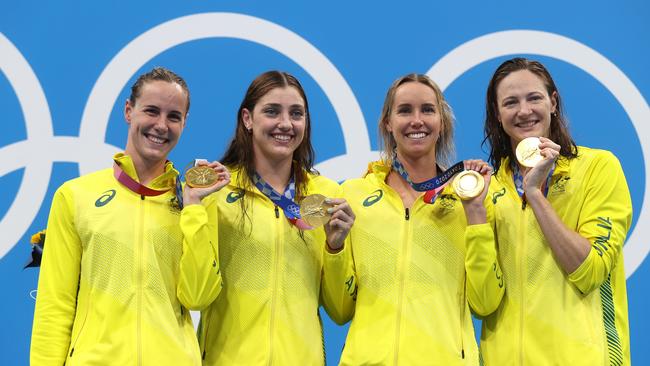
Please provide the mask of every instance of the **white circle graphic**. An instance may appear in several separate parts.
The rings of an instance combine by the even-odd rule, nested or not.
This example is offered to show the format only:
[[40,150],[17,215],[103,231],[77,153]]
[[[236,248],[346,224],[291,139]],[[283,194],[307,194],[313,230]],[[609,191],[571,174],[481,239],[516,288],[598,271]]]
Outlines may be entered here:
[[[552,33],[527,30],[511,30],[488,34],[474,39],[463,44],[448,53],[431,67],[427,74],[440,85],[443,90],[464,73],[480,63],[502,56],[520,54],[536,54],[555,58],[574,65],[591,75],[608,89],[623,107],[632,122],[641,141],[641,146],[645,162],[650,158],[650,128],[647,123],[650,119],[650,108],[640,92],[620,69],[598,52],[572,39]],[[646,174],[644,198],[637,223],[633,232],[631,232],[624,248],[624,255],[626,275],[629,278],[644,260],[650,250],[650,244],[646,241],[650,236],[650,227],[641,223],[650,222],[650,213],[647,208],[650,203],[650,180]]]
[[[349,163],[370,156],[370,144],[364,118],[355,96],[346,81],[333,64],[315,47],[295,33],[274,23],[255,17],[232,13],[203,13],[178,18],[161,24],[142,34],[128,44],[111,60],[98,79],[91,92],[82,117],[80,136],[83,141],[94,141],[98,144],[104,144],[106,129],[112,108],[120,92],[131,76],[148,61],[165,50],[189,41],[210,38],[232,38],[250,41],[272,48],[295,62],[314,78],[329,99],[341,124],[345,142],[346,154],[319,164],[317,168],[326,175],[336,179],[359,175],[360,171],[354,171],[355,164]],[[96,152],[91,152],[83,156],[80,165],[81,174],[102,168],[106,165]]]

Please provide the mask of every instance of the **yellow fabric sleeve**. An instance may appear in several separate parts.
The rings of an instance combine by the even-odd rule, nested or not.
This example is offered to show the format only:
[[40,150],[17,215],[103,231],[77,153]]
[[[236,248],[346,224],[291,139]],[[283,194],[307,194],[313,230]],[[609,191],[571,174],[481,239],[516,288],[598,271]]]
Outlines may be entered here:
[[323,271],[321,289],[321,301],[330,318],[338,324],[341,325],[352,319],[354,312],[356,299],[357,285],[351,245],[351,235],[351,231],[346,239],[342,250],[336,253],[331,253],[324,247]]
[[177,294],[180,302],[187,308],[194,310],[202,310],[212,303],[221,291],[222,283],[218,254],[218,215],[216,198],[214,194],[203,199],[202,204],[198,205],[188,205],[182,209],[180,224],[183,235],[183,251],[180,261],[180,267]]
[[632,220],[632,206],[628,186],[621,166],[617,158],[609,152],[603,152],[588,171],[590,175],[586,183],[584,203],[580,211],[578,222],[578,233],[589,240],[592,246],[590,253],[585,260],[574,272],[569,275],[569,279],[584,295],[598,288],[608,277],[622,252],[624,242]]
[[67,191],[65,184],[55,192],[47,226],[47,244],[44,248],[39,278],[31,342],[30,359],[30,364],[34,366],[45,365],[61,365],[65,363],[68,350],[70,346],[72,329],[75,316],[79,281],[82,246],[74,226],[74,205],[72,201],[72,193]]

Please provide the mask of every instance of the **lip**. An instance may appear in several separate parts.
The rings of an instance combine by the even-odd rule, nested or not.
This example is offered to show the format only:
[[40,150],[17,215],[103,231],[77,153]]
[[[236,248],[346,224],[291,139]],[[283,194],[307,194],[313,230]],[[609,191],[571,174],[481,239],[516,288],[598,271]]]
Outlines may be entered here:
[[422,140],[429,136],[430,133],[425,131],[412,131],[404,134],[405,137],[410,140],[419,141],[417,140]]
[[522,128],[524,129],[531,128],[535,126],[540,123],[540,120],[539,120],[535,119],[537,120],[524,121],[515,123],[514,126],[518,128]]
[[169,142],[169,139],[167,138],[148,133],[144,133],[144,135],[147,141],[153,144],[158,145],[163,145]]
[[275,141],[279,143],[288,143],[294,139],[294,136],[291,134],[281,133],[278,133],[274,134],[270,134],[270,137]]

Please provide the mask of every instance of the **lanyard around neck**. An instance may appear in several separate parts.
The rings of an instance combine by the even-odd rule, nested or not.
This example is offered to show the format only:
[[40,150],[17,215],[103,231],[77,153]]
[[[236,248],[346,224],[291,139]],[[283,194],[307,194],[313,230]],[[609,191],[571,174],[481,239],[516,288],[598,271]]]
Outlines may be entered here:
[[423,182],[416,183],[412,181],[408,174],[408,173],[395,154],[392,159],[393,161],[392,168],[406,180],[413,189],[419,192],[425,192],[423,199],[425,203],[433,204],[438,195],[450,181],[455,174],[464,170],[464,165],[463,161],[458,162],[441,174]]
[[313,229],[312,227],[301,218],[300,211],[300,206],[294,202],[295,194],[295,181],[293,175],[292,175],[289,183],[285,189],[284,194],[280,194],[276,191],[256,172],[252,178],[254,185],[268,198],[276,205],[282,209],[287,219],[294,225],[300,229],[305,230]]
[[163,190],[157,190],[147,187],[136,181],[125,172],[123,170],[117,163],[114,163],[113,168],[114,176],[119,182],[130,190],[143,196],[158,196],[168,192],[170,188]]

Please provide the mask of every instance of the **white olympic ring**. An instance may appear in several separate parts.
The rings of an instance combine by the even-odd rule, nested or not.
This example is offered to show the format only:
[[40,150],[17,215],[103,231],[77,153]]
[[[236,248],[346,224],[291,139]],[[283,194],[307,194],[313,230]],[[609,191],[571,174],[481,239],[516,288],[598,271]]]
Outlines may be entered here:
[[[620,69],[598,52],[581,43],[566,37],[547,32],[524,30],[511,30],[488,34],[469,41],[449,52],[433,65],[427,73],[444,90],[457,78],[475,66],[488,60],[507,55],[526,54],[535,54],[552,57],[572,64],[591,75],[609,90],[623,107],[633,124],[641,141],[647,141],[641,145],[645,162],[650,160],[650,128],[647,123],[650,119],[650,108],[640,92]],[[647,240],[650,235],[650,227],[639,223],[650,222],[650,211],[648,207],[650,203],[650,179],[646,176],[644,198],[635,230],[629,234],[624,250],[624,261],[626,277],[630,277],[641,264],[650,250]]]
[[[80,136],[83,141],[93,141],[97,144],[104,144],[106,128],[112,108],[121,90],[132,75],[149,60],[165,50],[183,43],[206,38],[225,37],[252,41],[276,50],[295,62],[314,78],[329,99],[342,126],[346,150],[346,154],[322,163],[317,168],[330,177],[336,179],[359,175],[358,171],[353,170],[355,159],[369,157],[370,143],[363,114],[354,94],[345,80],[333,64],[315,47],[295,33],[274,23],[255,17],[232,13],[205,13],[181,17],[161,24],[140,35],[126,46],[114,57],[103,71],[91,92],[82,117]],[[81,174],[105,167],[105,155],[86,155],[80,165]]]
[[[327,58],[314,47],[296,34],[275,24],[255,17],[230,13],[206,13],[177,18],[150,29],[132,41],[115,56],[101,74],[91,92],[83,113],[79,137],[53,136],[50,113],[44,94],[35,75],[20,52],[0,33],[0,51],[5,57],[0,60],[0,68],[15,89],[27,123],[28,139],[0,149],[0,176],[20,168],[19,161],[29,157],[28,150],[36,146],[49,152],[49,160],[36,157],[29,159],[18,195],[0,224],[0,232],[11,233],[0,239],[0,259],[20,239],[35,216],[46,192],[48,181],[37,178],[50,175],[53,161],[79,162],[81,175],[105,167],[105,157],[121,150],[105,142],[105,134],[111,110],[121,90],[132,75],[149,60],[165,50],[185,42],[204,38],[223,37],[237,38],[252,41],[272,48],[288,57],[305,69],[321,87],[333,105],[343,131],[347,153],[320,163],[318,169],[332,178],[339,180],[360,175],[356,167],[378,157],[378,151],[371,151],[363,114],[354,95],[345,80]],[[612,91],[631,118],[639,134],[645,136],[648,132],[638,121],[647,120],[650,113],[642,95],[619,69],[595,51],[573,40],[550,33],[530,31],[506,31],[483,36],[463,44],[446,55],[427,72],[444,89],[463,73],[481,62],[504,55],[520,53],[547,55],[570,62],[591,74]],[[628,278],[642,262],[648,252],[637,238],[644,236],[639,230],[635,230],[625,247],[626,255],[626,270]],[[644,146],[644,156],[650,156],[649,147]],[[84,151],[81,162],[78,151]],[[645,217],[642,209],[639,221]],[[646,179],[646,193],[650,183]],[[644,207],[649,197],[645,194]]]

